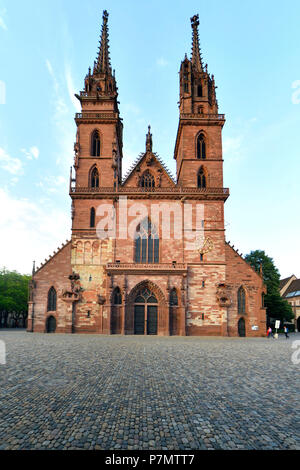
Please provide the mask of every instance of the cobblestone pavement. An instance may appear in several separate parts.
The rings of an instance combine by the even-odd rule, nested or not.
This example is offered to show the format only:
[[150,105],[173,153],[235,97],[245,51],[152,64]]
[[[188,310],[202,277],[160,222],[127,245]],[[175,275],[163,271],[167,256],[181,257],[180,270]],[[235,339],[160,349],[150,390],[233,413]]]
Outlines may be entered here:
[[242,338],[150,337],[78,335],[53,335],[31,334],[24,331],[1,331],[0,339],[6,342],[7,365],[0,365],[0,449],[169,449],[300,449],[299,422],[299,366],[291,362],[293,340],[300,340],[300,334],[290,335],[291,339]]

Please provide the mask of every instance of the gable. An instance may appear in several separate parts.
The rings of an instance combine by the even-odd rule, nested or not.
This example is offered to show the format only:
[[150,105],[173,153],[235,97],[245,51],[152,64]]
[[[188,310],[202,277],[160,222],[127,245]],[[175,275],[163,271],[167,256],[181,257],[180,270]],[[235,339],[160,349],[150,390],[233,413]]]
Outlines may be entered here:
[[237,280],[240,282],[241,278],[242,280],[244,275],[248,282],[254,282],[264,290],[265,286],[263,279],[259,273],[237,252],[227,241],[225,244],[225,250],[226,264],[228,268],[226,272],[226,276],[231,283],[233,280]]
[[293,275],[288,278],[281,280],[280,281],[280,285],[279,290],[280,288],[280,293],[283,297],[288,291],[290,286],[293,282],[293,281],[297,280],[296,276],[294,275]]
[[141,154],[130,170],[128,175],[125,178],[123,182],[123,187],[133,187],[140,188],[143,175],[148,174],[154,178],[154,183],[156,188],[161,187],[175,187],[176,184],[172,177],[170,172],[155,153],[149,152],[144,153],[146,154]]
[[50,273],[54,274],[54,280],[60,272],[68,276],[71,272],[71,241],[66,241],[57,251],[50,255],[49,259],[45,259],[45,263],[42,263],[40,267],[36,269],[34,276],[35,279],[39,279],[41,277],[46,276]]

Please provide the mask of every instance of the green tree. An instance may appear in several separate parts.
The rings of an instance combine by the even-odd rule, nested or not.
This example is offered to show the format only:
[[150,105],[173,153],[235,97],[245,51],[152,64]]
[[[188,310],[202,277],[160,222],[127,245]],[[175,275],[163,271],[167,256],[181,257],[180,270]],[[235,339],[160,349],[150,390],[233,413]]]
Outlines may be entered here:
[[16,322],[20,323],[20,319],[26,320],[28,308],[27,304],[28,300],[28,283],[30,279],[30,276],[21,274],[15,271],[9,271],[4,267],[0,272],[0,327],[6,327],[9,314]]
[[280,275],[279,271],[275,265],[273,259],[267,255],[263,250],[256,250],[245,256],[245,260],[257,271],[259,271],[262,265],[263,278],[267,288],[267,293],[265,297],[265,306],[267,309],[267,314],[268,318],[273,318],[281,320],[281,322],[293,320],[294,316],[292,308],[288,302],[280,296],[279,286],[280,284]]

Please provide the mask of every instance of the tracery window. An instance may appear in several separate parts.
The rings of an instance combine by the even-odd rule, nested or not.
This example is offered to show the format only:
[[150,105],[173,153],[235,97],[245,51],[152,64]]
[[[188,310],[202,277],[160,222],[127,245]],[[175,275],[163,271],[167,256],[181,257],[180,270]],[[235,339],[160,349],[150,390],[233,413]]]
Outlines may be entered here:
[[94,167],[91,172],[90,182],[90,186],[93,188],[98,188],[99,186],[99,173],[97,168],[95,167]]
[[159,239],[156,228],[147,217],[138,225],[136,230],[135,239],[135,263],[159,263]]
[[141,187],[146,188],[154,188],[155,186],[155,180],[153,175],[147,170],[142,176],[141,181]]
[[197,138],[197,158],[200,159],[206,159],[206,145],[205,138],[204,134],[201,133]]
[[244,314],[246,310],[246,298],[245,289],[241,286],[238,291],[238,313],[240,314]]
[[203,167],[201,167],[198,173],[198,179],[197,184],[199,189],[205,189],[207,184],[205,172]]
[[143,288],[139,290],[135,299],[135,303],[148,303],[157,304],[158,302],[156,297],[153,292],[152,292],[147,288]]
[[100,156],[100,136],[98,131],[96,130],[95,130],[92,135],[91,144],[91,155],[94,156]]
[[52,286],[48,292],[48,298],[47,307],[47,311],[56,311],[56,308],[57,296],[55,288]]

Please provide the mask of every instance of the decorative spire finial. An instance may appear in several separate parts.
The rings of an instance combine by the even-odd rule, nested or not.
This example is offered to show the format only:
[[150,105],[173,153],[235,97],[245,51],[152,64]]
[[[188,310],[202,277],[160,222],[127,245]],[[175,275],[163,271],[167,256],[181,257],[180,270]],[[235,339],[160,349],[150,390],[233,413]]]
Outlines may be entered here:
[[151,127],[149,124],[148,128],[148,132],[146,136],[146,152],[152,152],[152,140]]
[[32,272],[32,276],[34,276],[35,272],[35,263],[37,262],[33,261],[33,267]]
[[95,63],[94,68],[94,72],[99,73],[103,73],[111,75],[111,69],[109,53],[109,43],[108,22],[108,18],[109,14],[105,9],[103,12],[103,20],[101,36],[98,57]]
[[196,71],[201,72],[203,72],[202,56],[201,55],[199,43],[198,27],[200,23],[199,20],[199,14],[195,15],[191,18],[191,23],[193,32],[192,39],[192,54],[191,61]]

